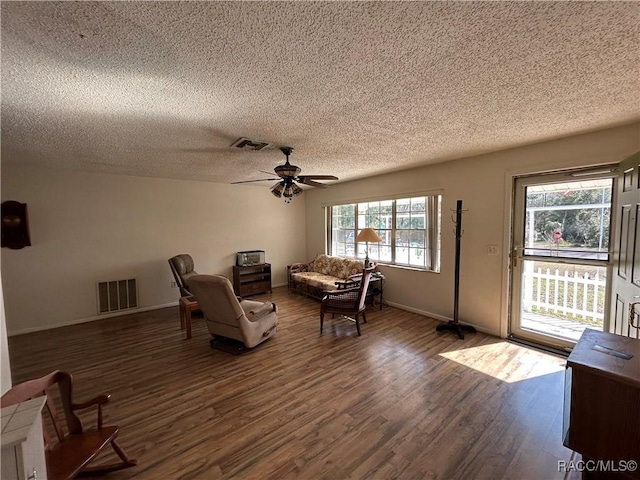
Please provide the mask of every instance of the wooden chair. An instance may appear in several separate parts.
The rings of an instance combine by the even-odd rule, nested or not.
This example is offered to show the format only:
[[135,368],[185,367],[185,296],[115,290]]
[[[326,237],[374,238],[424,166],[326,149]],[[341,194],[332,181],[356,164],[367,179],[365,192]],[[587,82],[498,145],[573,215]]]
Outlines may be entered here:
[[[100,395],[86,402],[74,403],[72,397],[72,374],[60,371],[55,371],[45,376],[16,385],[1,397],[0,402],[2,407],[16,404],[46,394],[46,407],[56,438],[51,437],[43,421],[45,450],[48,480],[63,480],[75,478],[79,474],[103,473],[131,467],[137,465],[137,461],[129,458],[115,440],[119,430],[118,426],[102,426],[102,406],[109,401],[111,395]],[[119,463],[89,467],[87,466],[109,443],[121,461]],[[92,406],[97,406],[97,428],[84,429],[80,420],[75,412]],[[58,415],[52,393],[57,383],[60,399],[66,422],[66,434]]]
[[327,291],[321,302],[320,315],[320,334],[323,331],[324,313],[338,314],[350,318],[352,317],[355,322],[358,335],[361,335],[359,316],[361,314],[363,318],[363,323],[367,323],[365,312],[366,305],[365,304],[366,296],[372,272],[374,271],[375,267],[372,267],[363,269],[362,277],[358,285],[351,288],[338,289],[331,291]]

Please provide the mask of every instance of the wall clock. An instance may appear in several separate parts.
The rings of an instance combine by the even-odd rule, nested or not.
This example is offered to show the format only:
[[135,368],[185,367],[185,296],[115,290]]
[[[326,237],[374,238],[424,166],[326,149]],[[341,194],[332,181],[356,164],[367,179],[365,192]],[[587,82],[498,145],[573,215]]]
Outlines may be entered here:
[[31,245],[28,222],[27,207],[26,203],[22,203],[15,201],[6,201],[1,203],[1,221],[0,225],[1,233],[1,246],[13,249],[20,249]]

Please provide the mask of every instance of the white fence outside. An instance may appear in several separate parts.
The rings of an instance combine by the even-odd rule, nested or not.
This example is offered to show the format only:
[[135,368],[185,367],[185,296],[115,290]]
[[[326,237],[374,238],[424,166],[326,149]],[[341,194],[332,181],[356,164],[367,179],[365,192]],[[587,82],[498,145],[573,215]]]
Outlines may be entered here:
[[604,317],[604,299],[606,287],[606,276],[602,276],[598,273],[592,274],[575,272],[571,275],[567,270],[562,274],[556,269],[553,273],[547,267],[544,271],[540,268],[534,269],[531,263],[523,270],[523,311],[528,312],[536,312],[572,318],[577,320],[582,319],[602,324]]

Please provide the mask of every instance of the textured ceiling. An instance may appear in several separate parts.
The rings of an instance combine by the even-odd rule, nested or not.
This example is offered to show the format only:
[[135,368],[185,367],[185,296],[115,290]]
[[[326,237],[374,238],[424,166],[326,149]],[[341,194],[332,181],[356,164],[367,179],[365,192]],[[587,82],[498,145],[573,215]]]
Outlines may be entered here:
[[[302,174],[334,174],[342,180],[482,153],[632,122],[640,118],[640,2],[85,2],[1,2],[2,86],[1,136],[2,161],[112,173],[225,182],[262,178],[285,159],[275,146],[294,146],[291,161],[302,168]],[[256,152],[228,148],[239,136],[272,143],[275,147]]]

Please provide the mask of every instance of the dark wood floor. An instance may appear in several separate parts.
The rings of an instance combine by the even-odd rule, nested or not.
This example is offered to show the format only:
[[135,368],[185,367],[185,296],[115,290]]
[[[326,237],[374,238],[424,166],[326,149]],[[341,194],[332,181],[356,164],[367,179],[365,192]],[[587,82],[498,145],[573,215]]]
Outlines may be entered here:
[[355,326],[344,319],[326,320],[324,335],[319,335],[318,302],[279,289],[257,298],[272,298],[280,307],[278,335],[252,351],[236,356],[209,348],[209,334],[201,317],[194,320],[192,339],[186,340],[179,328],[178,306],[9,338],[14,384],[59,368],[74,373],[77,399],[82,400],[99,393],[112,393],[112,401],[106,408],[106,421],[121,426],[120,443],[140,464],[135,468],[109,474],[112,479],[276,479],[287,478],[314,479],[541,479],[564,478],[558,470],[558,460],[569,460],[571,452],[561,445],[564,359],[532,350],[478,332],[462,341],[450,333],[435,333],[437,321],[390,307],[370,310],[361,338],[356,335]]

